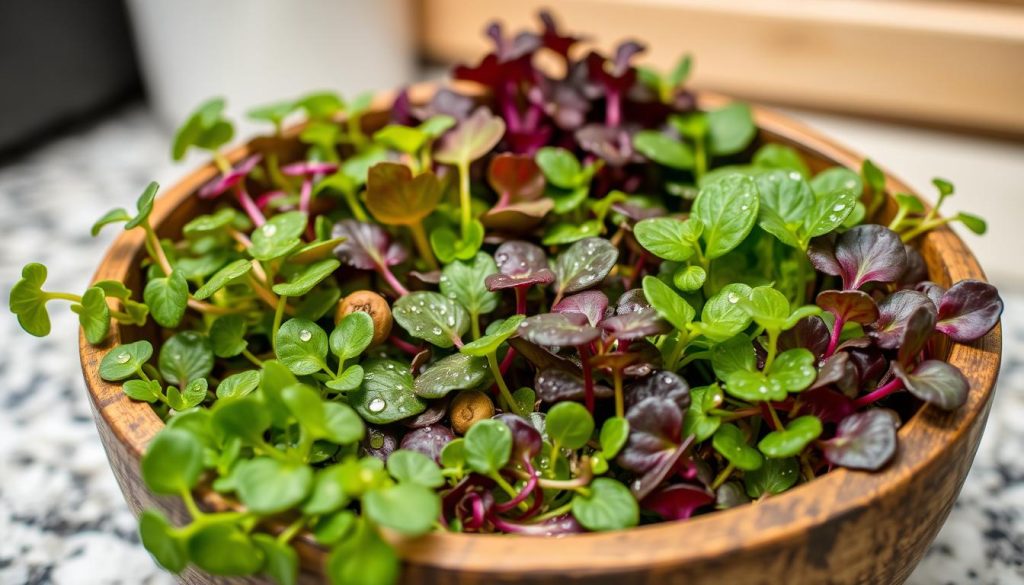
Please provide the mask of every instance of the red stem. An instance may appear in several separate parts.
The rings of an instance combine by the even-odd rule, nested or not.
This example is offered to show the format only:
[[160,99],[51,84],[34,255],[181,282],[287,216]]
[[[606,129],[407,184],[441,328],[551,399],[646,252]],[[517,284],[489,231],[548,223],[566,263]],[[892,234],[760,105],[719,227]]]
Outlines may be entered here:
[[594,387],[589,358],[589,350],[586,345],[579,345],[578,350],[580,355],[585,387],[585,405],[589,412],[593,414],[595,407]]
[[516,355],[515,349],[510,347],[508,350],[499,367],[501,374],[504,376],[510,368],[513,362]]
[[903,388],[903,381],[895,376],[892,380],[868,394],[857,398],[854,402],[855,408],[861,408],[871,404]]
[[494,507],[500,513],[508,512],[518,506],[521,502],[525,501],[534,490],[536,488],[538,481],[536,473],[531,473],[524,488],[513,498],[507,502],[501,503],[496,503]]
[[835,314],[835,320],[827,349],[824,355],[825,359],[833,355],[838,344],[845,321],[839,314]]
[[409,292],[397,279],[386,264],[382,263],[377,265],[377,272],[385,279],[395,292],[401,296],[409,295]]
[[515,286],[516,306],[516,313],[522,315],[526,315],[527,304],[526,303],[526,286]]
[[395,346],[401,350],[414,356],[420,352],[420,348],[412,344],[401,339],[395,335],[391,335],[388,340]]

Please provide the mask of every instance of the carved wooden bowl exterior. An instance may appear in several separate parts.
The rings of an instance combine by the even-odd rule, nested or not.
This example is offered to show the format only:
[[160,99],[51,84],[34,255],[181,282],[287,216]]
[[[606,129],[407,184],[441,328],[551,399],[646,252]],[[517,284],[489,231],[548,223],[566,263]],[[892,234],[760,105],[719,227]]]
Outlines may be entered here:
[[[870,473],[839,469],[782,494],[759,502],[682,521],[662,523],[616,532],[586,534],[560,538],[440,533],[409,541],[394,540],[405,563],[403,583],[420,585],[589,584],[711,585],[894,584],[903,583],[920,560],[947,517],[971,465],[987,418],[1000,362],[1001,334],[999,326],[975,344],[948,344],[948,361],[962,370],[971,385],[967,404],[952,413],[922,407],[899,431],[899,451],[885,471]],[[100,360],[113,344],[154,335],[157,331],[115,328],[105,346],[91,346],[80,336],[81,361],[99,432],[118,482],[133,513],[156,506],[178,522],[187,519],[179,500],[151,495],[140,478],[139,457],[163,423],[147,404],[129,400],[118,385],[101,380],[97,372]],[[781,143],[798,149],[814,172],[836,164],[859,170],[863,157],[776,112],[754,107],[760,143]],[[954,232],[942,227],[926,235],[920,247],[932,280],[946,287],[964,278],[984,279],[984,274],[971,252]],[[210,164],[189,175],[158,198],[152,219],[160,236],[178,236],[183,225],[209,205],[191,195],[218,174]],[[120,235],[95,273],[95,280],[114,279],[138,291],[142,275],[137,263],[145,255],[141,234],[137,230]],[[303,561],[303,583],[326,583],[320,574],[324,553],[307,534],[294,540]],[[180,577],[185,584],[261,582],[255,579],[216,580],[190,569]],[[387,96],[381,96],[378,109],[363,122],[371,129],[386,124]],[[233,163],[266,146],[266,141],[236,148],[228,157]],[[198,494],[207,508],[223,508],[225,501],[209,491]],[[701,107],[713,107],[729,101],[720,95],[700,94]],[[296,151],[296,128],[273,147]],[[888,175],[889,192],[912,192],[904,183]],[[421,86],[413,95],[425,96],[432,89]]]

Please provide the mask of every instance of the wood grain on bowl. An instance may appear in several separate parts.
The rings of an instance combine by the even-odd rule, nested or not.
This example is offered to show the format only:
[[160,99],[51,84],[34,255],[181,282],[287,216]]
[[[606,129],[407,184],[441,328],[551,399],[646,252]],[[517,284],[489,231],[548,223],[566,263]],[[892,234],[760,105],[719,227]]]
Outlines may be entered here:
[[[892,463],[881,472],[871,473],[838,469],[812,482],[763,501],[678,522],[668,522],[617,532],[597,533],[558,538],[440,533],[409,541],[394,540],[405,562],[403,583],[433,585],[561,584],[565,583],[678,585],[765,584],[901,584],[921,559],[949,513],[972,463],[990,407],[1000,359],[1001,334],[999,326],[973,345],[949,344],[947,359],[967,376],[971,389],[966,405],[952,413],[924,407],[900,429],[899,451]],[[139,460],[148,442],[164,424],[147,404],[130,400],[118,386],[99,379],[98,362],[113,344],[156,332],[115,327],[106,345],[93,347],[80,337],[81,362],[100,434],[117,479],[133,512],[156,506],[178,522],[186,518],[179,500],[151,495],[140,478]],[[799,150],[813,171],[838,164],[858,170],[863,158],[780,114],[754,107],[761,143],[783,143]],[[961,240],[949,229],[941,228],[927,234],[919,244],[932,280],[944,286],[963,279],[985,279],[979,264]],[[158,199],[152,220],[161,236],[177,235],[185,223],[209,205],[191,195],[218,173],[210,164],[170,188]],[[137,229],[120,235],[95,274],[95,280],[115,279],[138,291],[142,275],[137,264],[144,254],[142,235]],[[302,559],[305,582],[316,583],[325,552],[307,535],[295,539]],[[199,492],[202,505],[220,509],[231,504],[208,490]],[[365,117],[369,128],[385,124],[386,95],[381,97],[377,113]],[[183,583],[203,584],[223,582],[191,570],[181,576]],[[258,142],[235,149],[228,157],[236,162],[262,146]],[[728,98],[700,93],[700,103],[707,108],[723,104]],[[887,179],[889,192],[913,192],[890,174]],[[285,133],[281,147],[295,147],[298,128]],[[432,89],[418,87],[413,96],[425,97]],[[234,579],[235,583],[259,581]]]

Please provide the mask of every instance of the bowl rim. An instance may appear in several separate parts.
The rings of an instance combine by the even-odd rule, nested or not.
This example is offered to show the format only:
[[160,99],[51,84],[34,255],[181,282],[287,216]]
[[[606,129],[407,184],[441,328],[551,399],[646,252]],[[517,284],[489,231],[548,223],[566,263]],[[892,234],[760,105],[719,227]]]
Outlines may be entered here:
[[[863,472],[840,468],[779,495],[753,504],[707,514],[682,521],[656,523],[621,531],[581,534],[558,538],[558,553],[553,555],[551,538],[502,534],[473,534],[437,532],[412,540],[389,535],[405,563],[425,568],[481,574],[511,575],[621,572],[667,568],[743,550],[762,549],[780,541],[804,538],[809,531],[871,505],[872,501],[905,488],[913,476],[940,463],[945,448],[965,438],[990,406],[1001,357],[1001,324],[984,337],[971,344],[950,343],[947,361],[961,369],[971,384],[967,404],[949,414],[923,405],[899,430],[899,448],[893,461],[880,472]],[[147,403],[131,401],[118,384],[102,381],[96,373],[100,360],[122,337],[116,322],[106,342],[96,347],[88,343],[80,331],[79,340],[81,365],[94,411],[136,464],[149,441],[165,425]],[[790,145],[803,152],[812,152],[836,165],[859,169],[864,157],[781,113],[751,103],[756,126],[775,142]],[[922,244],[936,250],[945,273],[940,280],[953,282],[969,278],[985,280],[984,272],[964,242],[951,230],[943,226],[925,235]],[[124,280],[143,247],[143,235],[136,230],[121,233],[108,250],[92,280]],[[182,202],[219,173],[211,162],[189,173],[158,197],[151,217],[156,230]],[[307,531],[295,538],[305,560],[325,553]],[[721,106],[732,99],[712,92],[697,92],[700,108]],[[426,100],[440,85],[422,83],[410,89],[414,101]],[[888,193],[915,192],[884,169]],[[198,494],[204,507],[224,508],[224,500],[207,489]],[[226,157],[233,164],[251,154],[251,141],[232,149]],[[372,110],[381,112],[390,106],[394,93],[386,92],[377,95]],[[301,128],[293,126],[282,135],[287,139],[296,136]],[[737,526],[754,528],[738,539]],[[638,547],[642,554],[627,552]]]

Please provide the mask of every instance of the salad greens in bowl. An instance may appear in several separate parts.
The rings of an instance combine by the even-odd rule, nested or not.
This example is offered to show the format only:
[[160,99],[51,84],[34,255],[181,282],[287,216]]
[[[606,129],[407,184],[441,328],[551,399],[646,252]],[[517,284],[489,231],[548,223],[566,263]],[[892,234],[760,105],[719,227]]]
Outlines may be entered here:
[[[597,533],[628,530],[641,566],[652,524],[699,536],[715,517],[769,506],[799,486],[820,484],[840,468],[885,474],[902,448],[900,427],[922,409],[958,413],[975,391],[990,395],[994,371],[980,390],[950,358],[950,348],[992,338],[1003,305],[995,288],[976,277],[949,283],[934,275],[945,257],[920,242],[953,221],[981,234],[986,224],[971,214],[939,215],[954,186],[936,178],[937,204],[929,208],[911,193],[896,192],[876,165],[826,167],[797,144],[766,140],[749,105],[719,99],[713,108],[688,88],[689,57],[664,74],[634,64],[644,45],[625,41],[610,55],[584,51],[544,13],[541,30],[508,37],[498,24],[487,29],[495,48],[476,64],[455,67],[454,78],[479,86],[467,94],[444,87],[424,101],[402,91],[382,110],[366,95],[347,101],[327,91],[251,111],[270,131],[239,154],[222,151],[235,134],[220,98],[203,103],[174,136],[174,159],[193,149],[209,151],[216,168],[176,188],[177,221],[156,201],[159,185],[149,184],[132,210],[115,209],[98,220],[92,233],[114,225],[127,230],[108,258],[126,277],[98,279],[82,295],[48,290],[44,265],[27,264],[9,302],[26,332],[49,334],[48,304],[67,301],[80,318],[89,385],[124,392],[96,402],[102,431],[126,494],[140,513],[141,541],[164,569],[220,576],[263,574],[279,584],[297,583],[303,566],[336,585],[390,584],[402,579],[402,558],[422,557],[432,538],[457,533],[464,551],[544,545],[550,558]],[[138,464],[104,410],[115,402],[151,440]],[[551,564],[531,573],[531,556],[503,572],[509,579],[554,580]],[[448,582],[411,562],[406,582]],[[684,566],[683,556],[651,549],[651,564]],[[593,581],[628,572],[624,565],[594,574]],[[541,69],[542,54],[555,57],[562,71]]]

